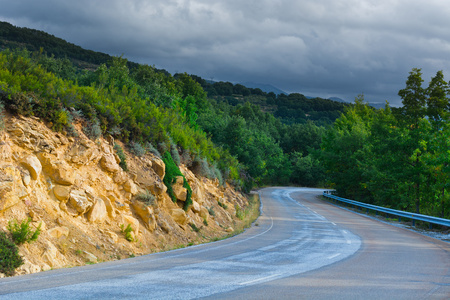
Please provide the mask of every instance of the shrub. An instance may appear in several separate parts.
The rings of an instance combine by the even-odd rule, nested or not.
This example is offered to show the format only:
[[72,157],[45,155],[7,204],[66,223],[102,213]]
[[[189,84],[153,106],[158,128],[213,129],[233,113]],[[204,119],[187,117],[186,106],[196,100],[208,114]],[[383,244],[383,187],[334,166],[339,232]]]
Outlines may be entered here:
[[215,212],[213,208],[214,207],[210,207],[209,209],[208,207],[208,213],[212,216],[214,217],[215,216]]
[[129,148],[130,146],[130,151],[135,155],[139,157],[141,157],[146,154],[146,150],[140,143],[136,142],[132,141],[134,142],[131,142]]
[[87,121],[87,124],[83,131],[84,131],[87,136],[91,139],[93,140],[97,140],[101,136],[102,132],[100,127],[100,123],[97,119],[92,122],[91,121]]
[[189,223],[190,227],[194,230],[192,231],[199,232],[200,232],[200,228],[199,228],[193,223]]
[[218,201],[218,205],[226,210],[228,209],[228,206],[219,200]]
[[124,234],[127,241],[133,242],[134,241],[133,237],[131,233],[133,230],[130,224],[129,223],[125,229],[124,223],[119,226],[121,227],[121,230]]
[[151,153],[160,158],[162,157],[162,156],[158,150],[149,142],[148,141],[145,145],[146,150]]
[[40,226],[41,228],[41,222],[38,226],[34,232],[33,231],[30,227],[31,218],[26,219],[28,220],[23,220],[19,225],[16,220],[15,220],[8,222],[8,230],[10,231],[13,241],[18,245],[22,244],[26,242],[30,243],[33,241],[37,240],[38,237],[41,231]]
[[0,272],[7,276],[11,276],[15,274],[15,269],[22,265],[24,263],[22,258],[19,254],[17,245],[12,242],[7,236],[5,232],[0,231]]
[[183,176],[183,187],[187,189],[187,196],[183,208],[186,212],[192,203],[191,195],[192,197],[192,191],[190,186],[186,179],[172,158],[169,152],[165,152],[163,157],[163,161],[165,164],[165,175],[163,181],[167,188],[167,192],[171,198],[173,202],[176,202],[177,200],[172,187],[173,183],[175,183],[177,176]]
[[173,159],[173,160],[177,166],[179,166],[181,162],[181,160],[176,144],[171,144],[170,149],[170,153]]
[[143,192],[145,193],[141,193],[136,196],[136,198],[137,200],[142,202],[149,206],[153,206],[156,202],[156,198],[155,197],[151,192],[147,191]]
[[120,161],[120,163],[119,164],[124,171],[127,171],[128,169],[127,167],[126,156],[124,152],[122,147],[119,144],[115,143],[114,145],[114,149],[119,157]]

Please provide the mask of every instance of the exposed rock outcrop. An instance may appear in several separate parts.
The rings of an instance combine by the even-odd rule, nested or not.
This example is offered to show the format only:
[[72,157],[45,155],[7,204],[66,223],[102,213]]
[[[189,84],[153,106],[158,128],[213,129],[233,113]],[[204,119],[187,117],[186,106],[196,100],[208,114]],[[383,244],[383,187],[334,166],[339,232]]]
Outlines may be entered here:
[[[120,161],[112,146],[111,139],[91,141],[82,132],[76,123],[77,137],[68,137],[52,131],[43,123],[36,118],[16,117],[7,116],[4,131],[0,133],[0,226],[5,231],[9,221],[31,219],[31,228],[41,227],[41,234],[36,242],[20,246],[20,252],[26,262],[18,271],[18,275],[63,267],[127,257],[131,253],[138,255],[169,249],[181,244],[196,243],[225,235],[241,221],[235,217],[235,204],[244,209],[248,203],[247,199],[228,186],[220,186],[218,182],[199,177],[181,164],[180,169],[191,187],[193,203],[186,212],[182,208],[188,192],[183,186],[183,177],[178,177],[173,187],[178,202],[174,203],[167,193],[167,189],[163,182],[165,167],[164,161],[150,153],[138,158],[126,152],[128,171],[124,171],[119,165]],[[127,240],[123,231],[129,224],[132,229],[132,241]],[[201,234],[195,231],[187,224],[196,225]],[[227,210],[218,205],[218,200],[227,205]],[[142,195],[152,195],[147,201]]]

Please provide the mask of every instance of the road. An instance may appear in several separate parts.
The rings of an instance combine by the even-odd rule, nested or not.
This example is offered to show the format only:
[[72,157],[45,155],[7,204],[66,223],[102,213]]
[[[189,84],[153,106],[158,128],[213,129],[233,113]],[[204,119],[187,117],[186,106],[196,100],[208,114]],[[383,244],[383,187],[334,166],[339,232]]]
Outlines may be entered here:
[[161,253],[77,268],[56,270],[11,278],[0,279],[0,299],[190,299],[203,298],[226,299],[410,299],[450,299],[450,245],[407,230],[388,225],[334,206],[316,198],[323,190],[302,188],[268,188],[260,191],[264,211],[256,224],[241,235],[222,241]]

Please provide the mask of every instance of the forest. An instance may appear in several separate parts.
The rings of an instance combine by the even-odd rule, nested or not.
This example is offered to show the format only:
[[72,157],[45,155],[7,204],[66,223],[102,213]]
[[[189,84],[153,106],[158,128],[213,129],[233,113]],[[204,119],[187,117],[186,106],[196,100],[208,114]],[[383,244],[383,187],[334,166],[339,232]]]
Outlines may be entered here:
[[390,108],[387,104],[384,109],[374,110],[364,103],[363,95],[357,98],[354,105],[345,112],[324,135],[321,147],[320,159],[327,174],[327,180],[336,190],[340,196],[386,207],[447,218],[450,218],[450,186],[449,182],[450,170],[449,159],[450,139],[450,126],[449,83],[445,81],[442,71],[438,71],[429,83],[427,87],[423,86],[421,69],[414,68],[408,76],[405,88],[399,91],[403,106],[399,108]]
[[[187,73],[171,74],[152,66],[133,63],[122,57],[114,57],[84,49],[42,32],[13,26],[3,21],[0,25],[0,108],[5,108],[9,113],[38,116],[55,130],[74,136],[73,123],[82,122],[85,133],[94,140],[101,136],[110,136],[122,141],[130,152],[139,156],[149,151],[163,158],[169,154],[175,164],[183,163],[196,173],[231,184],[248,193],[254,186],[277,185],[316,186],[334,188],[340,196],[397,209],[449,218],[450,214],[448,147],[450,131],[449,124],[449,87],[440,70],[424,88],[421,69],[413,69],[407,79],[405,88],[398,92],[404,103],[401,108],[391,108],[387,103],[384,109],[375,109],[364,102],[364,95],[357,96],[353,105],[320,98],[310,99],[299,93],[278,95],[228,82],[212,82]],[[121,149],[117,149],[125,164],[125,158]]]

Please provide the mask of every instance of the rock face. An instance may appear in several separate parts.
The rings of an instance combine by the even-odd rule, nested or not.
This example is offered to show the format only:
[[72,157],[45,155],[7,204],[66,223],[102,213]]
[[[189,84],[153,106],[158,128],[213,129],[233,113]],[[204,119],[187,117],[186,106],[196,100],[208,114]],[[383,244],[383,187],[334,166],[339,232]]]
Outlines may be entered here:
[[[181,164],[180,169],[192,188],[193,203],[187,212],[181,208],[188,192],[183,186],[183,177],[179,175],[173,187],[179,203],[173,203],[163,182],[166,167],[161,159],[149,153],[139,158],[126,152],[127,146],[122,144],[127,158],[128,172],[119,167],[119,160],[112,146],[113,142],[101,138],[94,142],[88,139],[81,130],[82,124],[76,122],[77,137],[67,137],[62,134],[53,132],[36,118],[14,117],[6,116],[5,121],[5,130],[0,133],[0,228],[6,228],[9,221],[15,220],[19,223],[30,218],[32,230],[41,224],[41,233],[37,241],[20,246],[20,253],[24,258],[25,263],[18,271],[19,275],[69,266],[83,265],[87,262],[93,263],[170,249],[181,244],[208,240],[226,234],[224,228],[235,228],[241,221],[233,215],[235,205],[245,208],[248,202],[244,197],[231,188],[220,187],[211,180],[198,177]],[[130,224],[132,241],[127,240],[122,228]],[[227,211],[217,205],[219,199],[229,207]],[[196,225],[200,232],[193,231],[187,224]]]
[[38,154],[38,157],[42,165],[44,171],[51,179],[55,183],[62,185],[73,185],[75,181],[75,175],[74,171],[65,161],[58,159],[50,154],[43,152]]
[[11,165],[0,166],[0,212],[4,211],[14,206],[19,203],[21,199],[25,198],[28,194],[27,190],[23,183],[19,169]]
[[21,161],[21,163],[29,172],[33,180],[37,180],[40,175],[42,171],[42,166],[39,160],[36,156],[32,155],[29,155]]

